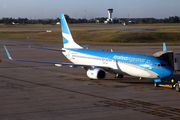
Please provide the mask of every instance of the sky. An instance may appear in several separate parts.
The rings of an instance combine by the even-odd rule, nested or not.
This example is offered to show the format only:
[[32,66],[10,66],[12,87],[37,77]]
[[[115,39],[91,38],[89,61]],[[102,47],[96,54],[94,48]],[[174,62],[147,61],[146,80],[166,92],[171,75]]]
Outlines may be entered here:
[[169,18],[169,16],[180,16],[180,0],[0,0],[0,19],[3,18],[8,17],[17,18],[22,17],[20,18],[37,19],[41,19],[52,18],[54,19],[58,17],[60,13],[63,13],[68,15],[72,18],[83,18],[90,19],[100,17],[108,17],[107,9],[111,8],[112,10],[113,8],[113,15],[112,13],[113,18],[117,17],[118,18],[128,18],[128,14],[129,14],[129,18],[158,18],[156,19],[165,18]]

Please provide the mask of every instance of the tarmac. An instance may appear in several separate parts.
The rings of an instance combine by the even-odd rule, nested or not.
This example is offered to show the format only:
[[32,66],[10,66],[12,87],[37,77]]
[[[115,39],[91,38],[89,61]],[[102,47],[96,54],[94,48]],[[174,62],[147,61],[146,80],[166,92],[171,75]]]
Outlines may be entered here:
[[[0,58],[2,61],[0,64],[0,120],[75,120],[130,120],[155,120],[159,119],[168,120],[176,120],[180,119],[180,104],[179,106],[180,97],[178,97],[180,93],[168,88],[156,87],[153,86],[153,80],[145,79],[139,80],[139,78],[127,76],[120,79],[114,78],[114,75],[108,74],[106,79],[102,80],[90,80],[86,75],[86,71],[81,68],[57,67],[51,64],[32,63],[12,61],[7,58],[3,45],[6,45],[10,53],[12,58],[18,59],[33,60],[59,62],[70,62],[60,53],[62,52],[29,48],[29,46],[38,46],[61,49],[63,45],[59,43],[43,42],[28,40],[16,39],[0,37]],[[114,51],[131,52],[151,55],[154,53],[162,50],[162,46],[114,46],[92,45],[88,48],[108,50],[113,49]],[[180,53],[180,49],[179,46],[167,46],[168,50]],[[172,77],[176,80],[180,78],[178,74],[176,74],[166,80],[169,81]]]

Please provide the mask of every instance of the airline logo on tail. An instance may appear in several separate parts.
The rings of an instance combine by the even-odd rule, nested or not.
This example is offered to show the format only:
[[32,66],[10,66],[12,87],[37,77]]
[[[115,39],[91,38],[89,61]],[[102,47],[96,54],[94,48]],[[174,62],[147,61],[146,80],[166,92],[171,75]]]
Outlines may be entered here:
[[61,24],[62,32],[63,42],[64,48],[82,48],[82,47],[75,43],[70,31],[64,16],[64,14],[60,14]]

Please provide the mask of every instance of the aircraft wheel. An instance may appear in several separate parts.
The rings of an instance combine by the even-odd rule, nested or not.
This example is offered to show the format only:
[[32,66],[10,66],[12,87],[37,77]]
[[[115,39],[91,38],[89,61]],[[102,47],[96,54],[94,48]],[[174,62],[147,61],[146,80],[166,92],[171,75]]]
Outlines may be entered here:
[[175,86],[175,90],[179,92],[180,90],[179,84],[178,84]]
[[159,83],[157,82],[155,82],[154,85],[155,87],[159,87]]

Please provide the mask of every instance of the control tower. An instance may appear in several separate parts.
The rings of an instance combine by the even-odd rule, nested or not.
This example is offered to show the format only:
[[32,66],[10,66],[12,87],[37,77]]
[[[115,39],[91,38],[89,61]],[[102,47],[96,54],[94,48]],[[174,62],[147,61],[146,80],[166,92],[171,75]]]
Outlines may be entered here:
[[108,18],[105,22],[104,20],[104,23],[113,23],[112,12],[113,14],[113,9],[109,9],[107,10],[108,14]]
[[109,9],[107,10],[108,14],[108,17],[106,21],[104,21],[105,24],[112,23],[125,23],[125,22],[120,20],[120,19],[115,18],[114,20],[112,17],[113,9]]
[[113,9],[108,9],[108,19],[112,19],[112,17]]

